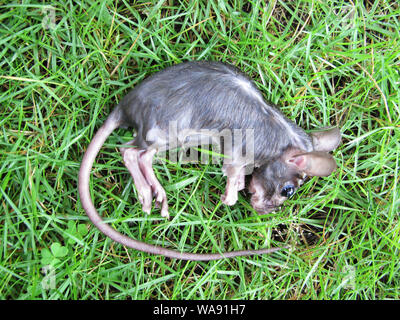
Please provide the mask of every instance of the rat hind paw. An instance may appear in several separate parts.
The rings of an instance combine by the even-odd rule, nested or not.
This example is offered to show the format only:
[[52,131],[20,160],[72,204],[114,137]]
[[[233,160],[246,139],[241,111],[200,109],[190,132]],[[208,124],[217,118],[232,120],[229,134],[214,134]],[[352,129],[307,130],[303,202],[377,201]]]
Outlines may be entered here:
[[134,181],[135,186],[137,191],[139,200],[142,205],[142,210],[148,214],[150,214],[151,209],[152,205],[152,189],[150,184],[149,184],[141,171],[139,164],[139,160],[140,154],[144,151],[134,148],[121,148],[122,157],[125,165],[129,171]]
[[148,150],[140,155],[139,160],[139,165],[142,172],[147,182],[151,187],[153,194],[155,197],[155,205],[157,208],[161,207],[161,216],[168,219],[169,217],[167,198],[166,193],[164,189],[159,182],[156,176],[152,167],[152,159],[156,152],[154,148],[153,150]]

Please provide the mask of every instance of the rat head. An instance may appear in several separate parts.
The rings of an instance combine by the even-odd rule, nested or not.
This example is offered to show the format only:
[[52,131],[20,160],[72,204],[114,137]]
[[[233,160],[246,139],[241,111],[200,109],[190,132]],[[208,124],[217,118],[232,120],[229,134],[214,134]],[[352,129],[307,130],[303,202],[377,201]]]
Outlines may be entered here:
[[291,197],[302,184],[306,176],[329,176],[337,167],[335,160],[328,152],[333,150],[339,145],[341,137],[340,132],[336,127],[330,130],[317,132],[311,134],[314,151],[308,152],[292,147],[288,148],[283,154],[260,167],[255,170],[248,190],[253,194],[251,198],[251,203],[254,209],[261,214],[269,213],[277,208],[287,199]]

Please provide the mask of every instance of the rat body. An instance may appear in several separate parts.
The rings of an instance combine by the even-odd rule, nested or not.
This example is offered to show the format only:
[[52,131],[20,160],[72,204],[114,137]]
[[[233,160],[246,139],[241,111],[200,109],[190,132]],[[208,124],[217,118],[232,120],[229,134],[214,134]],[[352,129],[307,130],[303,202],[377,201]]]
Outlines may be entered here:
[[[163,217],[169,217],[166,194],[156,177],[152,168],[153,157],[158,152],[180,146],[198,145],[205,137],[215,142],[221,140],[222,132],[239,130],[244,131],[239,142],[224,136],[224,163],[222,169],[227,178],[226,189],[220,200],[227,205],[234,205],[239,191],[245,187],[244,176],[254,168],[249,190],[252,194],[251,204],[260,214],[269,212],[280,206],[301,184],[306,175],[313,176],[328,176],[336,167],[336,162],[328,152],[335,149],[341,140],[338,128],[317,132],[310,136],[288,119],[277,109],[264,101],[261,94],[250,80],[236,68],[226,64],[217,62],[187,62],[167,68],[146,79],[127,94],[112,112],[94,137],[84,155],[79,174],[79,192],[83,207],[92,222],[106,235],[115,241],[137,250],[184,260],[212,260],[237,256],[270,253],[281,248],[237,251],[218,254],[200,254],[184,253],[144,243],[123,235],[102,221],[90,198],[89,186],[90,172],[96,156],[109,135],[118,127],[133,127],[136,132],[136,138],[121,149],[123,160],[133,178],[143,210],[150,214],[153,198]],[[248,156],[243,158],[243,150],[250,146]],[[175,123],[173,131],[170,123]]]

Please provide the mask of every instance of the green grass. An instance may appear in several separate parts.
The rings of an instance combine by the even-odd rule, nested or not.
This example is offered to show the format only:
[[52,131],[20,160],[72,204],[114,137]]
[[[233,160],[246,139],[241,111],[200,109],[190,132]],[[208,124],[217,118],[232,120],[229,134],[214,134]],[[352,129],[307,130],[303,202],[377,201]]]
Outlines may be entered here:
[[[349,10],[348,1],[272,1],[265,6],[263,1],[137,1],[130,5],[125,1],[58,1],[55,7],[53,25],[51,12],[39,1],[0,2],[0,299],[359,299],[400,299],[399,149],[400,83],[400,8],[396,1],[354,1],[354,11]],[[224,190],[225,180],[218,165],[193,165],[162,162],[155,165],[156,173],[168,194],[171,220],[161,219],[158,209],[149,217],[141,211],[133,184],[116,146],[132,138],[132,132],[120,129],[109,138],[93,170],[91,190],[98,210],[116,229],[135,238],[183,251],[209,252],[290,244],[293,248],[268,256],[245,257],[211,262],[190,262],[173,260],[128,249],[109,240],[90,223],[81,206],[77,192],[77,175],[82,156],[92,136],[124,94],[147,76],[170,65],[189,60],[217,60],[235,64],[255,80],[266,99],[278,104],[286,115],[307,130],[339,124],[344,140],[334,154],[340,168],[328,178],[311,178],[279,212],[258,216],[250,207],[248,195],[243,191],[236,206],[226,207],[219,199]]]

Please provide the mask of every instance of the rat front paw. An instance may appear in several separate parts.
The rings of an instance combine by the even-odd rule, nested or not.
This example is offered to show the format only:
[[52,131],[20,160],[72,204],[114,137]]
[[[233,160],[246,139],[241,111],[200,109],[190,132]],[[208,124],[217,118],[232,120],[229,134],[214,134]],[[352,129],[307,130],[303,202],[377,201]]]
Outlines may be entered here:
[[237,201],[238,199],[237,194],[231,194],[225,195],[225,194],[221,196],[221,201],[226,205],[230,206],[234,205]]

